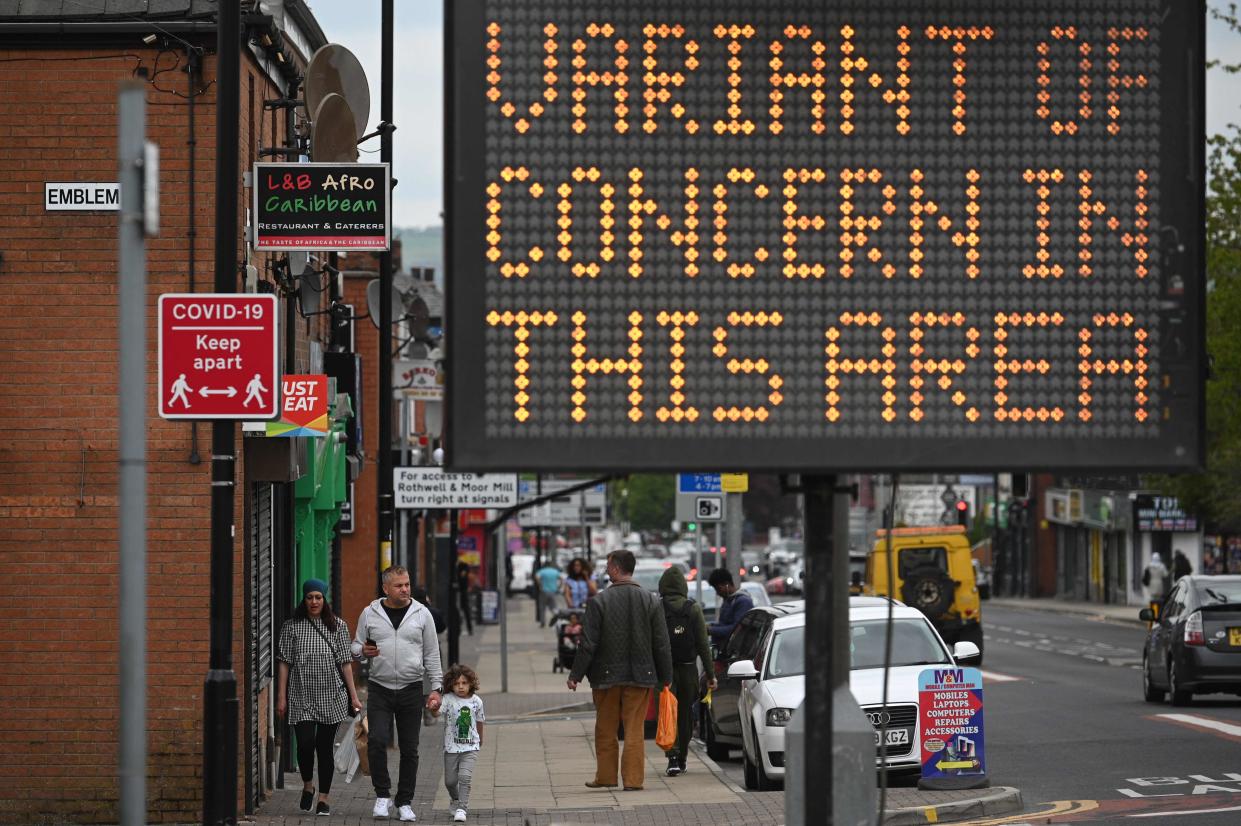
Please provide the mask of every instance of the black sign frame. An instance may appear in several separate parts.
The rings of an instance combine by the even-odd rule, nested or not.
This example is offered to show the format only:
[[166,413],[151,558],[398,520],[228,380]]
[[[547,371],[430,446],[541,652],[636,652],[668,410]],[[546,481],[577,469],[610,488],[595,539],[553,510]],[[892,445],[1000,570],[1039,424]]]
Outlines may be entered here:
[[252,203],[253,249],[263,251],[329,250],[340,251],[385,251],[391,249],[391,170],[389,164],[305,163],[258,162],[252,169]]
[[[508,5],[511,19],[565,22],[580,29],[589,20],[634,23],[649,6],[651,19],[744,22],[740,8],[771,21],[770,9],[785,7],[804,18],[809,11],[804,4],[759,2],[672,3],[598,4],[594,9],[564,0],[520,4],[466,0],[447,5],[446,133],[447,297],[454,339],[449,355],[447,457],[453,469],[476,471],[683,471],[732,469],[756,471],[1007,471],[1014,467],[1036,470],[1184,471],[1204,464],[1205,266],[1205,3],[1155,0],[1159,21],[1159,83],[1164,92],[1157,115],[1159,181],[1158,213],[1169,218],[1157,227],[1162,258],[1161,311],[1150,316],[1167,346],[1151,385],[1160,395],[1149,411],[1153,426],[1138,436],[1103,438],[1088,434],[1058,437],[1037,423],[1016,422],[1009,433],[986,437],[971,435],[968,428],[927,427],[925,435],[892,438],[877,419],[859,435],[832,439],[808,429],[776,437],[738,421],[720,422],[717,435],[682,435],[673,421],[658,433],[610,419],[608,427],[530,436],[495,424],[510,416],[519,387],[487,380],[498,351],[487,346],[489,312],[506,309],[488,302],[488,288],[499,282],[486,255],[489,212],[488,136],[497,132],[488,115],[489,8]],[[983,16],[1004,16],[992,2],[940,0],[918,6],[919,20],[938,12],[955,23],[973,7]],[[574,137],[558,134],[549,155],[512,152],[511,164],[533,166],[574,152]],[[825,14],[856,13],[896,3],[867,0],[849,7],[836,4]],[[1048,3],[1012,3],[1013,15],[1050,15]],[[566,68],[572,55],[568,43],[580,34],[561,34],[558,55]],[[538,83],[527,83],[516,96],[526,102],[537,99]],[[821,344],[801,351],[800,358],[823,361]],[[595,137],[593,158],[585,151],[580,162],[606,162]],[[555,308],[566,327],[575,303]],[[660,148],[652,141],[644,153],[657,164]],[[574,391],[560,384],[553,391],[566,398]],[[514,295],[516,279],[507,279],[502,288]],[[615,282],[604,289],[624,290],[625,282]],[[598,93],[591,104],[597,107],[607,98]],[[604,276],[590,284],[599,293]],[[667,399],[667,383],[656,388]],[[634,74],[641,54],[634,51]]]

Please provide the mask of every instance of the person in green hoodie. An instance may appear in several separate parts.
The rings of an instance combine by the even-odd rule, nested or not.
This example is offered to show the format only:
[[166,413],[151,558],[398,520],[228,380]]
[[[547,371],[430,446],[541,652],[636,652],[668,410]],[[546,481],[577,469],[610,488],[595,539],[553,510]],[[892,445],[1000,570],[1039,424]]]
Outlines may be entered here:
[[716,684],[705,619],[700,605],[688,597],[687,581],[679,566],[671,565],[662,575],[659,584],[673,662],[673,679],[672,688],[677,700],[677,742],[674,748],[666,752],[668,759],[667,776],[673,777],[685,772],[693,719],[692,708],[697,696],[699,684],[698,659],[709,676],[708,687],[714,691]]

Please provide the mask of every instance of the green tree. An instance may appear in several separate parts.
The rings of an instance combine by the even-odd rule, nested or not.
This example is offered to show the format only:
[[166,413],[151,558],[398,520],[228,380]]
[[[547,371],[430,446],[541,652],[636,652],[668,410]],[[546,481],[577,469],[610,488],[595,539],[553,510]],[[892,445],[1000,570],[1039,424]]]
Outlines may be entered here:
[[627,505],[631,529],[637,531],[668,531],[675,516],[675,475],[636,474],[628,477],[627,482],[621,482],[628,488]]

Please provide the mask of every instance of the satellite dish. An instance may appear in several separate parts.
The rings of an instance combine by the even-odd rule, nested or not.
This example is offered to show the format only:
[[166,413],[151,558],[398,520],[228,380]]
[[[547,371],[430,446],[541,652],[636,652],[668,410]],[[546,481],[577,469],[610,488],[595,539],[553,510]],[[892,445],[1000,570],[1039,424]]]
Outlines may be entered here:
[[312,117],[326,96],[334,93],[342,96],[352,111],[356,139],[364,135],[369,118],[371,99],[369,85],[365,72],[355,55],[345,47],[337,44],[329,44],[317,49],[306,70],[305,93],[307,111]]
[[359,156],[353,118],[354,114],[345,99],[340,94],[332,93],[325,96],[322,101],[314,111],[310,144],[310,155],[313,162],[346,163],[356,163]]
[[429,315],[429,309],[425,301],[420,297],[414,297],[408,304],[406,316],[411,325],[411,337],[417,341],[424,341],[428,338]]
[[[380,324],[380,292],[381,288],[379,279],[372,279],[367,286],[367,300],[369,317],[377,329]],[[391,291],[391,306],[394,312],[399,312],[403,306],[400,292],[392,286]]]
[[310,253],[302,250],[294,250],[287,253],[290,274],[294,276],[300,275],[309,262]]
[[302,315],[309,315],[318,311],[320,307],[323,289],[320,274],[307,262],[304,266],[299,276],[298,297]]

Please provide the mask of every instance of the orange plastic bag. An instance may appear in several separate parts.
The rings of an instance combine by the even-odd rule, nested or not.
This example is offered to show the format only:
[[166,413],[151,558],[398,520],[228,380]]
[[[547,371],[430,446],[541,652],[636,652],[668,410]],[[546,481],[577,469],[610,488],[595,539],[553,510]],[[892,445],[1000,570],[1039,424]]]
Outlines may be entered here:
[[658,747],[666,752],[676,746],[677,738],[677,721],[678,707],[677,700],[669,687],[665,686],[661,691],[659,702],[657,731],[655,740]]

